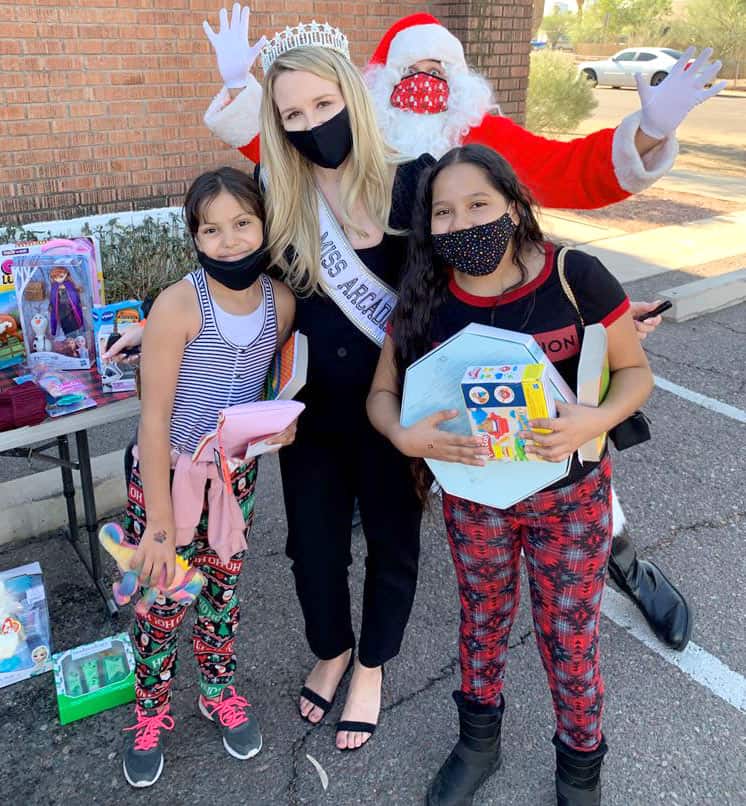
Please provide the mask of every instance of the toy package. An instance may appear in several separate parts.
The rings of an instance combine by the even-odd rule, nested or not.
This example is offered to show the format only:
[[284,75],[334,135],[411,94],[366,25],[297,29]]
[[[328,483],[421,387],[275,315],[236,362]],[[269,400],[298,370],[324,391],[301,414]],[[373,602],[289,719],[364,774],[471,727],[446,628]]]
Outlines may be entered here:
[[47,671],[51,668],[51,637],[45,590],[40,566],[36,562],[0,572],[0,688]]
[[53,666],[60,720],[62,725],[135,700],[135,660],[131,643],[126,632],[92,643],[56,654],[53,659]]
[[21,329],[29,366],[41,361],[51,369],[87,369],[92,365],[94,346],[91,311],[94,303],[103,299],[102,283],[97,259],[98,249],[93,238],[76,238],[0,245],[0,261],[4,272],[12,272],[13,276]]
[[73,377],[62,371],[51,370],[43,363],[37,363],[32,366],[30,376],[34,381],[45,393],[47,402],[46,411],[50,417],[60,416],[96,406],[96,401],[87,394],[87,386],[81,379]]
[[129,327],[136,327],[143,318],[142,303],[136,300],[129,300],[100,306],[94,306],[92,314],[94,328],[97,370],[100,374],[104,393],[136,390],[136,365],[115,360],[104,361],[101,356]]
[[541,363],[493,366],[472,366],[466,370],[461,385],[472,433],[481,436],[491,452],[491,458],[507,461],[526,461],[530,460],[525,451],[525,441],[517,436],[519,431],[528,430],[528,422],[535,418],[556,417],[556,404],[550,393],[546,376],[547,368]]
[[3,259],[0,263],[0,369],[2,369],[22,363],[25,357],[25,351],[12,269],[12,261]]

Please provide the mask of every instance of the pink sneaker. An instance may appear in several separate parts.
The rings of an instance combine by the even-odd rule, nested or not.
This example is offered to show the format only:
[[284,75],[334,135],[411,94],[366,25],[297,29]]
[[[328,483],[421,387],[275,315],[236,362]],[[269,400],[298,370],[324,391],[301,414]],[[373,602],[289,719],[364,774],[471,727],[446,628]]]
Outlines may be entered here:
[[148,716],[137,705],[135,711],[138,721],[133,725],[124,729],[125,732],[134,731],[123,756],[123,769],[126,780],[132,787],[141,788],[153,785],[161,775],[164,763],[161,732],[174,730],[174,720],[169,714],[169,706],[156,715]]
[[248,701],[237,694],[233,685],[225,688],[219,699],[208,699],[203,696],[199,697],[199,708],[202,715],[220,725],[224,747],[232,757],[243,760],[253,757],[262,749],[262,738],[258,722]]

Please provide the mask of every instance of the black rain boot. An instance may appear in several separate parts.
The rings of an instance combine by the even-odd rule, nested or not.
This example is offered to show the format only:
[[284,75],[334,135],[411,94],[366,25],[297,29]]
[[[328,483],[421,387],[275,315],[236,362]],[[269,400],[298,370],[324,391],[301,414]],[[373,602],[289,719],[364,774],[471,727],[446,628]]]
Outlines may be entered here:
[[608,748],[603,735],[598,749],[588,752],[577,751],[564,744],[555,735],[552,740],[556,750],[556,770],[555,774],[557,806],[601,806],[601,784],[600,777],[601,767]]
[[659,640],[673,649],[680,651],[686,647],[691,635],[693,620],[690,608],[685,598],[670,581],[659,567],[651,561],[638,559],[634,545],[625,530],[613,538],[612,550],[609,562],[609,574],[620,590],[634,602]]
[[501,729],[504,706],[504,698],[499,706],[481,705],[467,700],[460,691],[455,691],[452,696],[458,708],[460,728],[459,740],[429,786],[426,799],[427,806],[471,806],[475,792],[501,765]]

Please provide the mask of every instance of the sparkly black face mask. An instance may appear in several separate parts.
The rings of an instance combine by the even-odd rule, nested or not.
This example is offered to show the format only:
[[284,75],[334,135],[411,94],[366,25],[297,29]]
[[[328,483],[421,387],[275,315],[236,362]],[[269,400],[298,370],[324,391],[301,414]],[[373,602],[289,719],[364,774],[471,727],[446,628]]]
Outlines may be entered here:
[[433,252],[447,265],[460,272],[474,276],[487,275],[495,271],[505,253],[517,226],[507,212],[495,221],[463,230],[431,236]]

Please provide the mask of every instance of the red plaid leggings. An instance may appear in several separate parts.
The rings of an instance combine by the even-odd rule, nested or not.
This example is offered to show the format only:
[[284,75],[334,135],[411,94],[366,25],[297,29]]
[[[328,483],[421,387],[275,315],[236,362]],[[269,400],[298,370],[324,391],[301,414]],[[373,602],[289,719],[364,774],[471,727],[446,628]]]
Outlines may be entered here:
[[506,510],[498,510],[447,494],[443,494],[443,507],[450,546],[457,575],[461,605],[460,652],[463,694],[478,703],[497,704],[501,697],[509,636],[520,599],[520,549],[524,549],[536,639],[551,691],[560,741],[579,751],[594,750],[600,742],[604,686],[600,671],[598,645],[601,602],[611,544],[610,460],[607,456],[596,468],[579,481],[559,489],[541,492]]

